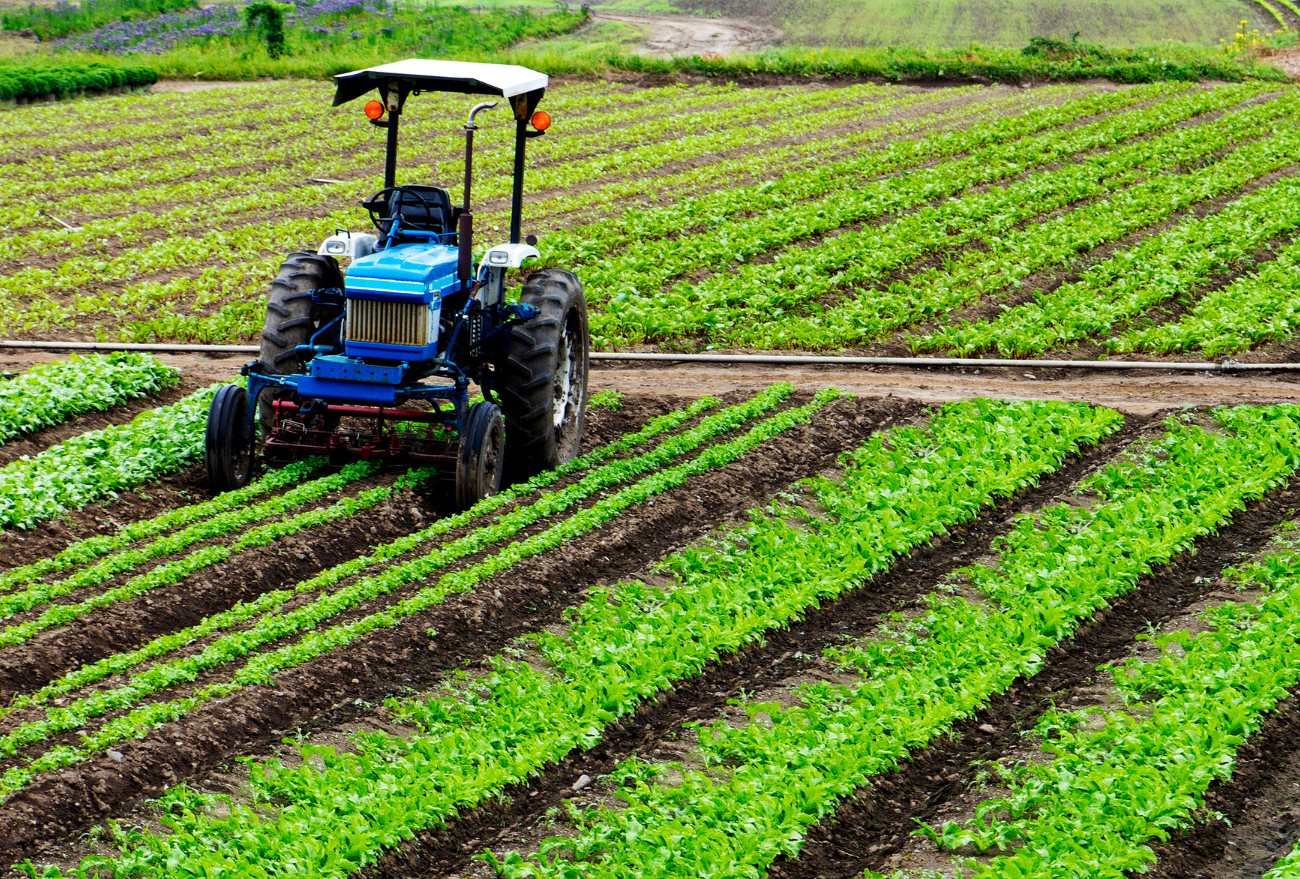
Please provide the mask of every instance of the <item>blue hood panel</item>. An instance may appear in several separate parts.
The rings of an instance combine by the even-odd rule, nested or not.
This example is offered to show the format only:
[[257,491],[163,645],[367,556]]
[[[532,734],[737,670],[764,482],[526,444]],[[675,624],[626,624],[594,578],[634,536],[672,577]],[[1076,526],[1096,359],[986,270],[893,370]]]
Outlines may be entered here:
[[459,252],[457,248],[442,244],[424,243],[411,243],[400,245],[356,259],[347,270],[345,284],[347,298],[427,303],[456,292],[461,288],[457,275]]

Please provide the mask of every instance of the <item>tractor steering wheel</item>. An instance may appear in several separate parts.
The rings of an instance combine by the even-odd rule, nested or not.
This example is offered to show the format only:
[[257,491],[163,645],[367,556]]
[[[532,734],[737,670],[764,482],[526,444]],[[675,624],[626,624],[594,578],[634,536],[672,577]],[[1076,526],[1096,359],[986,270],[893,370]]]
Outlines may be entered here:
[[[379,232],[385,237],[390,234],[395,213],[397,218],[401,218],[401,208],[405,199],[409,196],[419,201],[430,218],[434,215],[433,207],[427,199],[418,192],[400,187],[385,187],[361,205],[368,210],[372,222]],[[391,201],[386,198],[391,193],[396,193],[396,201]],[[381,210],[389,214],[389,216],[381,216]]]

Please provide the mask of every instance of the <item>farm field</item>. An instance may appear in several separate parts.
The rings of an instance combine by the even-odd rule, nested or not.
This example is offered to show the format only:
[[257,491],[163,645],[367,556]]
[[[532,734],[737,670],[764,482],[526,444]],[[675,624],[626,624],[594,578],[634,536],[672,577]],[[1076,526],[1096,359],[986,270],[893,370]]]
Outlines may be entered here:
[[[935,406],[776,383],[711,397],[600,394],[578,459],[453,515],[434,471],[388,472],[366,461],[338,469],[312,458],[265,473],[246,488],[214,497],[200,485],[201,434],[185,413],[212,394],[202,387],[119,428],[118,444],[171,434],[169,452],[117,477],[120,496],[58,497],[65,513],[5,527],[0,576],[0,855],[34,875],[197,876],[751,876],[933,876],[958,855],[978,876],[1117,876],[1147,866],[1158,875],[1289,875],[1295,828],[1284,819],[1300,764],[1292,690],[1300,681],[1300,519],[1300,406],[1192,407],[1141,414],[1076,402],[968,400]],[[104,364],[67,365],[69,406],[98,394]],[[15,464],[39,471],[72,459],[80,434]],[[121,366],[137,373],[161,367],[143,356]]]
[[[843,350],[863,353],[1286,360],[1295,343],[1297,117],[1300,93],[1278,84],[917,88],[879,85],[654,86],[566,83],[552,89],[546,104],[558,122],[531,152],[524,230],[539,235],[545,262],[574,269],[585,283],[596,350]],[[358,113],[330,111],[327,86],[293,81],[236,89],[111,98],[0,114],[6,241],[0,248],[0,319],[12,335],[43,339],[250,343],[260,331],[266,285],[288,248],[313,244],[338,228],[367,228],[358,200],[376,189],[383,144]],[[429,97],[408,122],[408,179],[450,182],[459,174],[457,123],[466,101]],[[506,127],[487,125],[479,136],[480,227],[502,233],[508,189]]]
[[839,3],[799,0],[765,0],[759,3],[740,3],[733,0],[694,0],[680,5],[710,13],[741,17],[760,16],[783,26],[789,40],[800,45],[924,45],[963,47],[973,43],[1019,47],[1038,35],[1067,40],[1076,31],[1084,41],[1117,46],[1157,44],[1168,40],[1212,46],[1247,16],[1255,26],[1270,30],[1279,26],[1266,7],[1276,8],[1284,17],[1290,11],[1282,4],[1212,0],[1170,5],[1138,0],[1065,0],[1047,5],[1026,0],[958,2],[951,0],[855,0]]
[[[482,393],[522,394],[556,454],[519,481],[529,422],[466,419],[419,435],[414,426],[363,438],[357,409],[282,408],[265,440],[292,462],[233,476],[244,356],[126,352],[68,357],[0,351],[0,875],[89,879],[529,879],[1193,877],[1290,879],[1300,875],[1300,396],[1289,374],[1060,371],[1049,358],[1293,361],[1300,350],[1300,90],[1277,82],[924,86],[777,78],[749,86],[630,77],[615,82],[555,81],[543,105],[556,121],[529,149],[523,232],[539,235],[540,265],[573,269],[590,308],[570,320],[562,273],[538,275],[508,356],[496,353]],[[262,335],[268,285],[288,252],[369,223],[358,201],[379,188],[382,136],[319,82],[266,82],[97,98],[0,111],[0,328],[34,340],[253,343]],[[1021,368],[826,370],[722,364],[585,369],[585,325],[597,352],[824,352],[1026,358]],[[425,93],[403,123],[398,183],[460,181],[466,99]],[[512,153],[506,118],[484,112],[475,142],[476,243],[506,237]],[[311,321],[283,303],[331,304],[333,265],[296,255],[279,280],[277,333]],[[272,336],[268,363],[330,350]],[[376,416],[437,424],[441,414],[393,410],[400,386]],[[561,435],[585,393],[576,457]]]

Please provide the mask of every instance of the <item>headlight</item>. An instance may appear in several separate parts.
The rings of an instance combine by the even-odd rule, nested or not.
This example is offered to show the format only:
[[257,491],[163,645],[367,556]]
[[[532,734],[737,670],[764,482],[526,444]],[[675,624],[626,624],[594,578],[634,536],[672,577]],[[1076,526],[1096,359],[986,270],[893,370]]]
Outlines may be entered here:
[[342,254],[346,253],[347,249],[346,243],[341,241],[331,241],[326,244],[326,252],[331,255],[338,254]]
[[509,252],[497,250],[489,253],[488,258],[490,264],[497,265],[506,265],[509,261]]

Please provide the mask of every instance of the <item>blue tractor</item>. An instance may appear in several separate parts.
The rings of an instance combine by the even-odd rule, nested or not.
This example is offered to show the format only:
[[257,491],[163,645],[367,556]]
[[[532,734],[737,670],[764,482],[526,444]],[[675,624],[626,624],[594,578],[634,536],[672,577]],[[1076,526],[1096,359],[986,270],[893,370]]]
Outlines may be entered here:
[[[585,417],[589,343],[587,311],[581,284],[572,272],[550,268],[528,273],[514,302],[507,299],[507,272],[538,256],[533,236],[520,240],[526,141],[545,133],[551,117],[537,110],[549,77],[520,66],[413,59],[335,76],[335,107],[375,92],[364,108],[370,124],[386,130],[384,187],[364,203],[376,232],[338,232],[317,250],[290,253],[270,287],[259,359],[242,370],[248,384],[221,387],[212,401],[206,435],[206,466],[211,488],[222,492],[249,483],[261,458],[269,462],[326,454],[333,460],[373,459],[405,466],[436,466],[455,479],[455,505],[462,509],[498,490],[503,479],[522,479],[571,459],[578,451]],[[454,205],[448,190],[431,185],[395,183],[399,126],[408,97],[431,91],[497,96],[508,105],[515,125],[510,241],[487,249],[479,261],[474,259],[471,202],[473,139],[478,113],[496,108],[501,101],[478,103],[468,114],[462,204]],[[470,384],[477,385],[485,399],[470,406]]]

